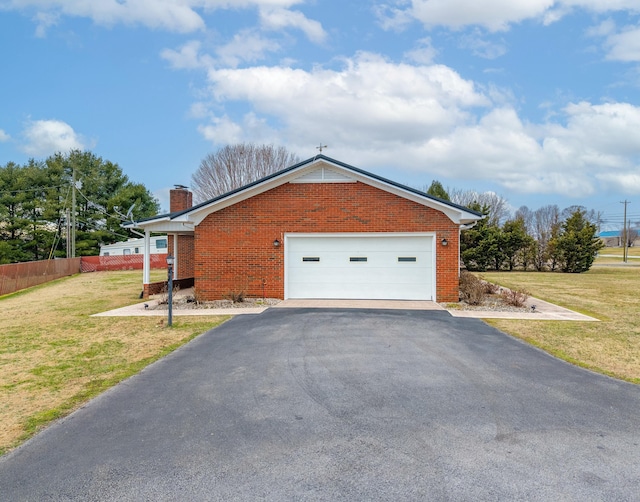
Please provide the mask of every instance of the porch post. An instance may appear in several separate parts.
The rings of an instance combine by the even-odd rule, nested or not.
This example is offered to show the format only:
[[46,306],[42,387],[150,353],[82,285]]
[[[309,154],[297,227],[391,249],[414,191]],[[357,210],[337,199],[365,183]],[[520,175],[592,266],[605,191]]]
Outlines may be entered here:
[[150,231],[145,229],[144,242],[143,272],[143,289],[146,291],[149,287],[145,288],[144,286],[148,286],[150,283]]
[[178,235],[177,233],[173,235],[173,254],[174,260],[173,275],[173,279],[177,280],[179,278],[178,275],[178,268],[179,258],[180,260],[178,253]]

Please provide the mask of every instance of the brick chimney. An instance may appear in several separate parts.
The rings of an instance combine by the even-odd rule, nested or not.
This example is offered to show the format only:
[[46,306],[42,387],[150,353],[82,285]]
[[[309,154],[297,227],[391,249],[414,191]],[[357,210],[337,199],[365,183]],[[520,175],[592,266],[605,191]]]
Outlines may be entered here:
[[170,190],[170,212],[176,212],[185,210],[191,208],[193,204],[192,201],[192,193],[188,190],[186,186],[180,185],[174,185],[175,188]]

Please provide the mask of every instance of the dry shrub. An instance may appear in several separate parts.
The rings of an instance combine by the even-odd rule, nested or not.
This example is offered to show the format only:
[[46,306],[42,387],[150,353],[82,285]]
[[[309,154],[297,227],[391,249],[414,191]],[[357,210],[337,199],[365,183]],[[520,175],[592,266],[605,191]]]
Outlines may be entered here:
[[478,305],[482,304],[485,298],[485,287],[483,281],[482,281],[472,273],[466,271],[462,271],[460,275],[460,295],[462,300],[471,305]]
[[483,279],[481,279],[482,281],[485,293],[489,295],[494,295],[499,293],[500,287],[496,284],[487,281]]
[[241,303],[244,301],[246,294],[243,290],[238,290],[240,291],[232,291],[225,295],[227,299],[231,300],[234,303]]
[[[167,305],[169,302],[169,293],[168,284],[165,284],[160,294],[158,301],[158,305]],[[174,285],[172,292],[172,299],[175,299],[176,294],[180,291],[180,285]]]
[[524,307],[525,303],[529,297],[529,293],[523,289],[517,289],[513,290],[507,289],[503,289],[500,294],[504,302],[509,305],[515,307]]

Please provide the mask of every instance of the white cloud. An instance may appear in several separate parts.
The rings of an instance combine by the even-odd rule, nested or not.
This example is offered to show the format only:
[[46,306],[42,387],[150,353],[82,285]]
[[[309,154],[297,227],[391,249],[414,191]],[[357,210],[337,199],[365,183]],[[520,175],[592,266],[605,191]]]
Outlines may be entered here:
[[280,50],[280,45],[275,41],[265,38],[251,30],[244,30],[234,35],[231,41],[215,48],[216,57],[201,52],[202,46],[201,42],[194,40],[187,42],[177,50],[171,49],[165,49],[161,51],[161,57],[169,62],[173,69],[208,69],[215,66],[236,67],[243,63],[258,61],[266,57],[267,52],[274,52]]
[[41,38],[46,37],[47,30],[52,26],[58,25],[59,19],[59,15],[55,13],[45,12],[38,12],[34,17],[34,21],[36,21],[37,25],[35,33],[36,37]]
[[257,113],[276,118],[285,126],[292,141],[309,135],[317,137],[318,127],[323,127],[325,137],[331,136],[346,144],[374,141],[420,142],[426,137],[445,131],[453,125],[466,120],[469,108],[488,105],[489,101],[475,90],[473,84],[461,78],[456,72],[444,66],[417,66],[390,63],[378,56],[363,53],[352,59],[346,60],[344,68],[339,71],[317,68],[307,71],[281,67],[255,67],[243,69],[213,69],[208,73],[215,99],[222,101],[250,101]]
[[260,18],[263,27],[272,30],[280,30],[287,27],[293,27],[299,29],[304,32],[308,39],[316,43],[321,43],[325,41],[327,35],[319,22],[307,18],[303,13],[282,8],[262,8],[260,11]]
[[519,116],[508,95],[490,89],[482,90],[446,66],[394,63],[372,54],[363,53],[345,61],[341,70],[318,68],[308,70],[263,66],[241,69],[211,69],[208,74],[214,102],[229,104],[234,101],[246,103],[254,112],[238,117],[226,115],[200,127],[200,132],[216,145],[249,140],[285,144],[302,156],[311,156],[319,140],[328,145],[330,155],[366,168],[393,168],[431,179],[492,180],[512,192],[553,193],[579,197],[611,189],[635,190],[640,156],[640,108],[627,103],[594,104],[586,102],[568,104],[551,122],[539,124],[526,123]]
[[161,51],[161,57],[170,63],[172,68],[177,69],[187,69],[208,68],[212,63],[210,56],[200,54],[201,42],[194,40],[192,40],[181,46],[178,50],[168,49]]
[[628,27],[617,33],[608,36],[605,45],[608,50],[607,59],[628,62],[636,62],[640,61],[640,25],[633,27]]
[[512,25],[528,19],[539,19],[546,25],[557,21],[574,9],[581,9],[598,13],[622,11],[640,12],[640,5],[637,0],[482,0],[394,0],[378,6],[376,12],[384,29],[400,29],[407,25],[411,18],[423,23],[426,27],[444,26],[454,29],[458,29],[468,26],[481,26],[492,32],[507,30]]
[[612,19],[606,19],[597,25],[590,28],[586,31],[586,35],[596,38],[604,38],[604,46],[607,53],[606,58],[610,60],[628,62],[635,62],[640,61],[640,25],[636,26],[626,26],[620,30]]
[[264,58],[267,52],[274,52],[280,50],[280,45],[275,41],[265,38],[251,30],[244,30],[234,35],[230,42],[218,48],[216,51],[218,63],[224,66],[235,67],[244,62],[255,62]]
[[421,64],[430,64],[437,54],[437,50],[432,45],[430,36],[417,41],[417,47],[405,53],[404,57],[411,61]]
[[393,27],[395,19],[403,20],[408,14],[428,27],[443,25],[456,29],[469,25],[480,25],[491,31],[498,31],[507,29],[509,25],[527,19],[541,16],[555,4],[554,0],[485,0],[481,2],[474,0],[411,0],[409,7],[405,9],[397,8],[390,8],[389,21]]
[[142,25],[152,28],[186,33],[204,29],[206,24],[198,11],[220,9],[235,9],[256,7],[289,8],[303,0],[125,0],[5,0],[2,7],[6,9],[19,10],[37,10],[36,19],[39,23],[36,34],[43,35],[51,22],[61,15],[89,18],[98,24],[104,25],[125,24]]
[[[459,177],[491,178],[515,192],[557,193],[569,196],[584,196],[609,189],[622,189],[622,180],[635,180],[640,158],[640,108],[626,103],[617,103],[598,105],[583,102],[566,106],[563,117],[566,124],[552,123],[534,126],[523,124],[513,109],[505,108],[492,110],[474,126],[463,126],[442,137],[438,137],[428,142],[423,154],[435,162],[445,174],[447,169],[453,170]],[[630,184],[623,191],[636,189],[638,184]]]
[[73,149],[84,149],[86,146],[82,137],[74,131],[70,125],[62,121],[54,120],[36,120],[28,123],[23,133],[26,142],[22,146],[23,151],[29,155],[40,156],[49,155],[58,152],[66,152]]
[[471,50],[474,55],[487,59],[495,59],[503,55],[507,52],[506,44],[502,41],[498,42],[494,42],[489,40],[482,34],[480,30],[476,28],[469,33],[461,36],[459,39],[459,43],[460,47]]
[[2,129],[0,129],[0,142],[6,142],[10,140],[11,138],[12,137],[8,134]]

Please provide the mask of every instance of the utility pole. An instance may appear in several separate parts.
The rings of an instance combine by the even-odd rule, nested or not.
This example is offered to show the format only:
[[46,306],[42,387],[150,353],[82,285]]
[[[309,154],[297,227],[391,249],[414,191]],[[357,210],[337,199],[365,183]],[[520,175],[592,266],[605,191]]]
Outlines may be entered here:
[[76,176],[75,167],[73,167],[72,174],[72,207],[71,218],[72,222],[71,227],[71,258],[75,258],[76,254]]
[[621,201],[620,203],[624,204],[624,208],[623,231],[623,237],[624,241],[623,246],[623,263],[627,263],[628,259],[627,252],[627,245],[628,241],[627,234],[627,206],[630,202],[625,199],[625,201]]
[[65,217],[66,223],[66,257],[69,258],[71,257],[71,227],[70,214],[70,210],[67,206],[66,211],[66,219]]

